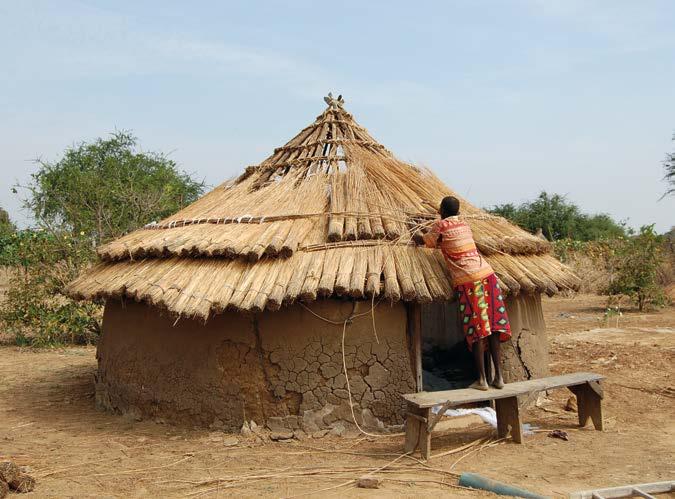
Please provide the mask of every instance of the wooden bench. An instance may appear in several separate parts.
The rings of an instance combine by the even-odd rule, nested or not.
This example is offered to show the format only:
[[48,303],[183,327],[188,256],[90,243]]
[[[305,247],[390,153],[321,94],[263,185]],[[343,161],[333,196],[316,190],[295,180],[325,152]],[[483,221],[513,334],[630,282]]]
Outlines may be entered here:
[[[532,396],[542,391],[564,387],[570,389],[577,397],[579,423],[583,428],[591,418],[596,430],[603,431],[603,423],[601,401],[603,397],[602,381],[605,377],[592,373],[574,373],[563,375],[510,383],[500,390],[494,388],[484,391],[469,388],[463,389],[433,392],[422,392],[403,395],[408,407],[406,422],[405,452],[412,452],[419,447],[424,458],[429,459],[431,434],[447,409],[468,404],[494,400],[497,414],[498,436],[502,438],[507,436],[510,427],[513,442],[522,443],[522,427],[517,396],[527,395]],[[438,414],[433,414],[431,409],[436,406],[441,406]]]

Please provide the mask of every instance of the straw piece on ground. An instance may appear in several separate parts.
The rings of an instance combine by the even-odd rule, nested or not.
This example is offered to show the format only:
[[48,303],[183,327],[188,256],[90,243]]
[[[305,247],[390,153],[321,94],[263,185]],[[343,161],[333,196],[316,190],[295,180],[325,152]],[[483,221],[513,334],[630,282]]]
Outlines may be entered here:
[[33,491],[35,487],[35,479],[29,475],[24,473],[19,473],[19,475],[13,480],[8,483],[9,488],[19,493],[27,493]]
[[10,461],[2,461],[0,464],[0,480],[9,483],[15,480],[20,474],[20,470],[17,465]]

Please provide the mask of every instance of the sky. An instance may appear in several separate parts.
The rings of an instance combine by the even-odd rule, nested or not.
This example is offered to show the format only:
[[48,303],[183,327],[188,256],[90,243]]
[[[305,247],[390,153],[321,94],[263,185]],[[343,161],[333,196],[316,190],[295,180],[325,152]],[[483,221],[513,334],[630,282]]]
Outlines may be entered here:
[[34,158],[57,161],[68,146],[102,137],[117,129],[133,130],[143,150],[165,152],[185,170],[212,187],[260,161],[315,119],[324,109],[323,95],[343,93],[346,109],[382,143],[403,160],[430,167],[452,188],[478,206],[532,200],[543,190],[564,195],[588,213],[607,213],[633,227],[654,223],[661,233],[675,224],[675,196],[659,201],[665,189],[663,163],[666,153],[675,150],[675,29],[675,1],[559,0],[348,1],[331,3],[304,1],[61,1],[0,0],[0,203],[21,226],[32,223],[11,186],[27,183],[35,169]]

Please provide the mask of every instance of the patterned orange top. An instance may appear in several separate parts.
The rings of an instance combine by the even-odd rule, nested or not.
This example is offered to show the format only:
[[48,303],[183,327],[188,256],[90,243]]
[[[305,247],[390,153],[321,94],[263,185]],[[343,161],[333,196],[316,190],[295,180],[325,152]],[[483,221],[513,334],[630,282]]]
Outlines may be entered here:
[[494,273],[493,269],[477,250],[470,227],[456,216],[435,221],[428,233],[424,235],[424,240],[427,247],[441,249],[453,282],[453,286],[479,281]]

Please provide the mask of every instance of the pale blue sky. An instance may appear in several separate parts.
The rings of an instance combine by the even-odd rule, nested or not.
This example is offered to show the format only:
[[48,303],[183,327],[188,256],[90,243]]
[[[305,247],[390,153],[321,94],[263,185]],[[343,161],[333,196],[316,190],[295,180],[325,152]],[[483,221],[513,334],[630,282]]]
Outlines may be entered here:
[[606,212],[635,226],[655,222],[661,232],[675,224],[675,198],[657,201],[664,190],[662,163],[675,128],[675,2],[600,0],[426,1],[285,2],[147,1],[0,1],[0,204],[21,221],[18,199],[9,190],[14,182],[25,182],[33,168],[30,158],[57,159],[68,144],[92,139],[116,129],[133,129],[145,149],[169,152],[182,168],[214,185],[262,159],[314,119],[325,108],[322,98],[329,90],[345,95],[347,109],[379,140],[402,159],[431,167],[448,185],[480,206],[533,199],[541,189],[566,195],[588,212]]

